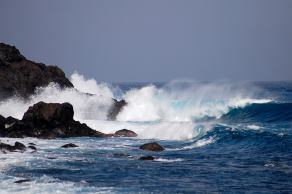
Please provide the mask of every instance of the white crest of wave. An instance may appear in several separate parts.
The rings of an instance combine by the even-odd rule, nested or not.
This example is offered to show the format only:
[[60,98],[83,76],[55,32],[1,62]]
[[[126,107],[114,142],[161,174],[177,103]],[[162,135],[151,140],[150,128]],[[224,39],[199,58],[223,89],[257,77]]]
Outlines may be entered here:
[[90,80],[85,80],[84,77],[78,74],[72,74],[72,81],[78,85],[77,89],[84,89],[83,91],[88,93],[92,93],[96,95],[93,95],[80,92],[74,88],[68,88],[62,89],[57,85],[53,83],[49,84],[49,86],[42,88],[38,88],[35,95],[31,96],[29,100],[25,101],[15,97],[9,99],[0,103],[0,114],[4,116],[12,116],[21,119],[25,111],[32,105],[40,101],[43,101],[49,103],[61,103],[68,102],[73,105],[75,114],[74,115],[75,119],[79,120],[82,119],[99,119],[103,120],[106,119],[106,115],[113,102],[111,97],[113,96],[109,89],[105,84],[99,85],[94,81]]
[[253,96],[257,89],[253,86],[247,86],[243,84],[233,84],[221,82],[217,83],[195,83],[191,82],[187,83],[173,82],[162,88],[158,88],[153,85],[146,86],[142,88],[130,90],[124,95],[124,99],[128,102],[128,104],[117,117],[118,120],[123,121],[192,121],[206,117],[214,117],[218,118],[229,111],[231,108],[238,107],[242,107],[252,103],[265,103],[271,101],[267,99],[258,99]]
[[75,72],[75,73],[71,75],[71,79],[70,80],[74,86],[74,88],[81,92],[86,93],[92,94],[96,94],[111,98],[114,98],[112,91],[106,83],[101,83],[97,84],[96,80],[92,79],[85,79],[83,75],[82,75],[77,72]]

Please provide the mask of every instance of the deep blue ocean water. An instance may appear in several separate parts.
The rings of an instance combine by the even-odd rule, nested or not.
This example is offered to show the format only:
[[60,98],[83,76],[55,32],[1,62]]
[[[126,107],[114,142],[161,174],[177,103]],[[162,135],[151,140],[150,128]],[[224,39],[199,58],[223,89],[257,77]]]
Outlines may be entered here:
[[[15,192],[26,193],[142,193],[292,193],[292,82],[262,82],[254,84],[262,90],[259,94],[264,98],[272,96],[274,101],[263,103],[255,103],[233,108],[218,118],[202,118],[200,122],[212,122],[211,129],[190,139],[184,140],[170,140],[135,138],[75,138],[55,140],[40,140],[29,138],[17,140],[26,143],[35,142],[39,150],[35,153],[11,153],[0,157],[1,166],[0,193],[11,193]],[[155,140],[167,149],[162,152],[141,151],[138,146]],[[122,91],[140,88],[146,84],[117,84]],[[71,142],[81,147],[73,149],[63,149],[59,146]],[[137,158],[147,155],[155,156],[156,160],[152,161],[142,161]],[[29,179],[30,182],[19,184],[12,183],[21,179]],[[1,138],[2,142],[14,142],[16,139]],[[155,84],[160,88],[163,84]]]

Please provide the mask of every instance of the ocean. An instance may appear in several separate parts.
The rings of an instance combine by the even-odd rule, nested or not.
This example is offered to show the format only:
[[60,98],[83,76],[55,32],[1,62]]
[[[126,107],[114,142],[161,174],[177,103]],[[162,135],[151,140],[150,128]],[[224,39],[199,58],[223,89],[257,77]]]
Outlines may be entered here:
[[[123,128],[135,131],[139,137],[131,138],[120,137],[110,138],[90,138],[86,137],[48,140],[31,138],[16,139],[10,138],[0,138],[0,142],[14,144],[15,140],[26,144],[35,143],[38,150],[32,153],[28,151],[23,153],[15,152],[0,154],[0,193],[187,193],[292,193],[292,82],[234,82],[230,81],[202,82],[191,80],[178,80],[167,83],[98,83],[92,79],[87,79],[75,72],[71,77],[71,81],[77,90],[95,95],[86,95],[73,89],[60,89],[57,85],[52,84],[45,88],[39,88],[36,94],[25,102],[15,97],[0,103],[0,114],[4,116],[12,116],[20,119],[29,106],[39,101],[52,102],[70,102],[74,108],[74,118],[101,132],[112,133]],[[105,118],[111,104],[110,98],[125,99],[128,103],[117,116],[116,121],[110,121]],[[142,144],[156,141],[166,149],[161,152],[151,152],[138,149]],[[74,143],[80,147],[69,149],[59,148],[66,143]],[[138,160],[142,156],[152,156],[156,159],[152,161]],[[18,184],[13,182],[24,179],[28,181]]]

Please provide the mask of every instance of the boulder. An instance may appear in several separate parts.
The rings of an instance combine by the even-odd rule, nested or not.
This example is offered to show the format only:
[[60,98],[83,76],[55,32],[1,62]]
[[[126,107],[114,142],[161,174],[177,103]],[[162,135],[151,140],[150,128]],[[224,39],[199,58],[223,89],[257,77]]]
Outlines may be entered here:
[[0,141],[0,150],[3,152],[10,151],[8,152],[20,151],[24,151],[26,150],[26,146],[23,144],[19,142],[15,142],[15,144],[16,145],[12,146],[8,144],[2,143]]
[[152,156],[143,156],[138,159],[140,160],[152,160],[156,159]]
[[71,148],[80,147],[72,143],[68,143],[70,144],[66,144],[62,146],[60,147],[62,148]]
[[22,121],[25,122],[30,122],[34,123],[35,126],[43,126],[41,125],[52,126],[64,125],[68,124],[73,121],[74,112],[72,104],[66,103],[61,104],[57,103],[46,103],[41,101],[34,105],[30,107],[29,108],[24,114]]
[[153,143],[147,143],[141,146],[140,145],[140,149],[144,150],[153,151],[163,151],[164,149],[163,147],[156,142],[151,142]]
[[73,119],[74,111],[72,105],[68,103],[62,103],[64,104],[56,103],[48,103],[40,102],[30,107],[29,107],[28,111],[24,113],[23,119],[19,121],[17,119],[16,123],[1,131],[1,135],[4,137],[20,138],[25,137],[33,137],[49,139],[57,138],[78,137],[82,136],[99,137],[104,137],[105,134],[94,130],[89,127],[85,124],[81,124],[81,123]]
[[122,137],[137,137],[137,134],[134,132],[130,130],[126,129],[121,129],[123,130],[119,130],[115,132],[115,136]]
[[13,46],[2,43],[0,43],[0,99],[5,99],[14,95],[17,95],[25,98],[34,93],[37,87],[42,87],[46,86],[52,82],[57,83],[61,88],[68,87],[73,87],[73,84],[66,78],[65,74],[61,69],[56,66],[47,66],[41,63],[37,63],[26,59],[25,57],[21,55],[18,49]]

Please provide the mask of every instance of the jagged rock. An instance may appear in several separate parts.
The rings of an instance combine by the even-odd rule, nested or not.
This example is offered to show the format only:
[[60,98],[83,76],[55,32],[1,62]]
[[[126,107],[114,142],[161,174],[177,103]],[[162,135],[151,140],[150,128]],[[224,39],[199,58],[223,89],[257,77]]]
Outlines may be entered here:
[[10,151],[8,152],[19,151],[24,151],[26,150],[26,146],[23,144],[19,142],[15,142],[15,144],[16,145],[12,146],[8,144],[2,143],[0,141],[0,150],[3,152]]
[[28,145],[35,146],[37,145],[34,143],[28,143]]
[[122,137],[137,137],[137,134],[134,132],[130,130],[126,129],[121,129],[123,130],[119,130],[115,132],[115,136]]
[[74,111],[72,105],[68,103],[58,104],[60,103],[48,103],[40,102],[30,107],[29,107],[28,111],[24,114],[23,119],[19,121],[4,130],[1,131],[1,135],[4,137],[20,138],[25,137],[33,137],[49,139],[57,138],[78,137],[82,136],[99,137],[104,137],[105,134],[94,130],[89,127],[85,124],[81,124],[81,123],[73,119]]
[[71,148],[80,147],[72,143],[68,143],[70,144],[66,144],[60,147],[64,148]]
[[140,149],[144,150],[153,151],[163,151],[164,149],[163,147],[156,142],[151,142],[153,143],[147,143],[141,146],[140,145]]
[[115,99],[113,99],[113,104],[110,109],[107,115],[108,120],[115,120],[117,116],[122,109],[123,107],[127,105],[127,102],[125,100],[121,100],[119,101]]
[[73,84],[66,78],[64,73],[61,69],[56,66],[47,66],[44,64],[38,63],[28,60],[20,54],[19,50],[13,46],[8,45],[0,42],[0,99],[5,99],[14,95],[17,95],[25,98],[34,93],[37,87],[43,87],[47,85],[52,82],[59,84],[60,88],[69,87],[73,87]]
[[138,159],[140,160],[152,160],[156,159],[152,156],[143,156]]

